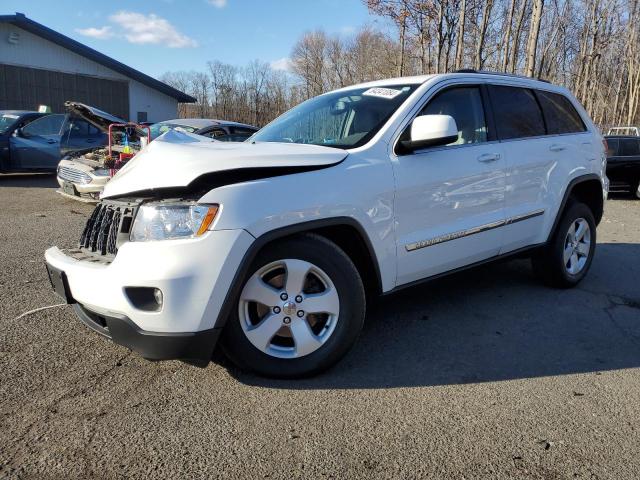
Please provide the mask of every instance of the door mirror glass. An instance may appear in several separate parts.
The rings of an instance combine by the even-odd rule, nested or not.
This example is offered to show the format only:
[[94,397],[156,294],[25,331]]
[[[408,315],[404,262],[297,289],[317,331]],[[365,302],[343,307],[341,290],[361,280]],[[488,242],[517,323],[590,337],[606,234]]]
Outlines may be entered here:
[[408,153],[417,150],[429,147],[446,145],[457,141],[458,137],[458,128],[453,117],[446,115],[423,115],[415,118],[410,127],[410,140],[401,140],[400,145],[403,152]]

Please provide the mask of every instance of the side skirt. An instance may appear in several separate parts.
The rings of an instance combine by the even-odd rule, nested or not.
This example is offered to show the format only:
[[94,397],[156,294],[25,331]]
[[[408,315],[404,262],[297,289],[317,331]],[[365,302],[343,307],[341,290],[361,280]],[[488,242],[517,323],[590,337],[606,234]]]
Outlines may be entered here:
[[425,283],[429,282],[460,272],[467,270],[486,264],[496,262],[514,257],[527,252],[532,252],[547,244],[544,242],[528,246],[495,256],[467,265],[458,268],[421,279],[397,286],[391,290],[382,293],[382,296],[390,295],[402,290]]

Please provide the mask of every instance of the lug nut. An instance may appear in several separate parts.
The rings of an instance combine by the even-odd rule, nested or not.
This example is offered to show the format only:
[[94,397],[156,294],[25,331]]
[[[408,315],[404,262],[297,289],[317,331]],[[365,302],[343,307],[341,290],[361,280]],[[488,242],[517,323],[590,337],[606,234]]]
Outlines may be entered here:
[[276,306],[274,308],[273,306],[273,311],[275,314],[279,314],[281,310],[280,307]]
[[295,297],[295,301],[298,303],[300,303],[304,300],[303,299],[301,295],[299,295]]
[[282,293],[280,296],[281,300],[283,300],[284,301],[288,299],[288,295],[286,293]]
[[286,324],[290,324],[291,321],[290,317],[286,317],[283,319],[283,323]]
[[301,318],[304,316],[304,312],[303,310],[299,310],[298,312],[297,310],[297,316]]

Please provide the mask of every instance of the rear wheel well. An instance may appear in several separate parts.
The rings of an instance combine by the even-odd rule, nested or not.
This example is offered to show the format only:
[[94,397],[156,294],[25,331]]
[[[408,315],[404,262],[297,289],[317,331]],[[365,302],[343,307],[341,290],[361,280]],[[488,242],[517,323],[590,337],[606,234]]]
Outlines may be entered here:
[[577,184],[570,190],[569,198],[583,203],[589,207],[593,214],[597,225],[599,224],[603,216],[604,200],[602,190],[602,186],[599,180],[592,179],[584,181]]

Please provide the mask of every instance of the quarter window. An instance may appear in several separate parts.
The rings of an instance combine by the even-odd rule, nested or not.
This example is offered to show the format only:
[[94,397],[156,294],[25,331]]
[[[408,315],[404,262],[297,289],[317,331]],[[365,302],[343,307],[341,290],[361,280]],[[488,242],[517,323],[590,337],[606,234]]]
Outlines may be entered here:
[[487,141],[487,130],[481,94],[478,87],[456,87],[444,91],[436,95],[424,108],[419,115],[449,115],[455,120],[458,130],[458,140],[448,145],[457,145],[478,143]]
[[535,96],[531,90],[522,88],[505,86],[490,85],[489,89],[495,116],[496,127],[499,138],[503,140],[546,135],[545,126],[541,111]]
[[536,91],[543,112],[547,127],[547,133],[551,135],[582,132],[587,130],[579,114],[569,100],[564,95],[548,92],[540,91]]

